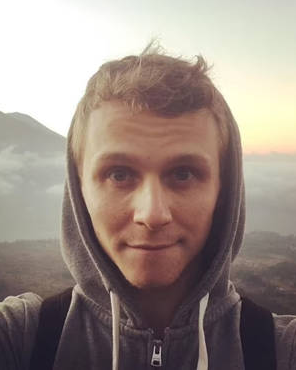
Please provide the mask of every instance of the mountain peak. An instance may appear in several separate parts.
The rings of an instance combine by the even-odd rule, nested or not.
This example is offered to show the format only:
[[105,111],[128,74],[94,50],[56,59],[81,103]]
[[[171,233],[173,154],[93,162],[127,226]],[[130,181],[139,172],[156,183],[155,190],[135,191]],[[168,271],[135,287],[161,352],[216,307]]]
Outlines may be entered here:
[[40,128],[40,126],[42,126],[44,127],[41,123],[34,119],[30,116],[29,115],[17,112],[11,112],[13,113],[8,113],[6,114],[7,116],[17,120],[23,122],[27,124],[32,128]]
[[13,145],[19,151],[27,150],[40,153],[48,152],[51,153],[57,151],[64,152],[65,138],[61,135],[51,130],[33,118],[26,114],[17,112],[9,113],[1,113],[0,118],[1,133],[0,142],[0,149]]

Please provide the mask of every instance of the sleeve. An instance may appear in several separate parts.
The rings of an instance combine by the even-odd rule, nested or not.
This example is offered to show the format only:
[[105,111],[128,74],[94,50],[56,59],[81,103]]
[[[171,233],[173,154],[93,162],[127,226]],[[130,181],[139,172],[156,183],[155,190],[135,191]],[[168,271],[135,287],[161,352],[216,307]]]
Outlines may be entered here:
[[31,293],[25,293],[15,297],[8,297],[2,302],[0,302],[0,370],[29,370],[29,364],[38,325],[39,312],[41,306],[42,300],[38,295]]
[[290,315],[284,316],[274,315],[275,325],[275,334],[277,353],[277,359],[278,369],[283,370],[296,370],[296,317]]

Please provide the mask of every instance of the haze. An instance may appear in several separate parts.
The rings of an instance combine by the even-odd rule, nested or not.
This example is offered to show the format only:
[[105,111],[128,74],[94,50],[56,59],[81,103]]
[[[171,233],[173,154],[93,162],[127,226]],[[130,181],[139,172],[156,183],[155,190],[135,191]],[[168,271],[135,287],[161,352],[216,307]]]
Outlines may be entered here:
[[139,53],[153,37],[158,37],[162,45],[170,52],[190,58],[200,53],[214,66],[211,74],[216,84],[225,96],[240,126],[245,152],[296,152],[296,114],[295,110],[296,90],[296,21],[296,1],[281,2],[268,0],[243,2],[210,0],[206,2],[166,0],[160,2],[155,0],[140,2],[133,0],[128,1],[62,0],[40,1],[3,0],[0,6],[1,15],[0,32],[1,37],[0,100],[0,110],[6,112],[18,111],[31,115],[58,133],[65,135],[77,103],[84,91],[86,82],[104,61],[131,53]]

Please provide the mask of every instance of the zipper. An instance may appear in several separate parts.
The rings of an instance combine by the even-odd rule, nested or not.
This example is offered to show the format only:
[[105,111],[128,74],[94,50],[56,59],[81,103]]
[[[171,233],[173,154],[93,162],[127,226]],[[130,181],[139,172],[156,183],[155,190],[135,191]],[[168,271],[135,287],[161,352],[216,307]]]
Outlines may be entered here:
[[162,367],[162,341],[160,340],[154,340],[153,343],[153,351],[151,359],[151,363],[150,363],[152,367]]

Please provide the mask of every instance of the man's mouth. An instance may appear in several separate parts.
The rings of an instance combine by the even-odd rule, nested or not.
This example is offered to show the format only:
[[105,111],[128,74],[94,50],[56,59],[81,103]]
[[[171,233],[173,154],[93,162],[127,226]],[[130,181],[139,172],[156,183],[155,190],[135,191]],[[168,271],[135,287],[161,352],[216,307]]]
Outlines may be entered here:
[[134,249],[151,251],[155,251],[160,250],[167,249],[176,245],[177,244],[175,241],[174,243],[158,244],[144,244],[127,245],[131,248]]

